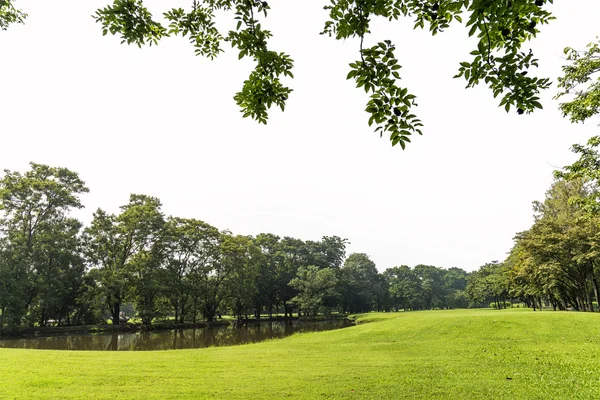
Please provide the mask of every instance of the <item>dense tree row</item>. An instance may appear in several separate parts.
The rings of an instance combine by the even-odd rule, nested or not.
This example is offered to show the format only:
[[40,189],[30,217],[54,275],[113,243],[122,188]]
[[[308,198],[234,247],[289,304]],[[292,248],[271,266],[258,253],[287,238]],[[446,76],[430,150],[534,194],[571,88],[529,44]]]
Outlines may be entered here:
[[581,200],[588,198],[596,191],[591,182],[580,179],[565,180],[557,179],[548,191],[544,202],[534,202],[534,222],[531,228],[516,235],[514,246],[504,262],[487,264],[471,275],[467,291],[473,300],[479,302],[492,301],[498,304],[509,298],[519,299],[535,309],[540,309],[545,305],[561,310],[572,309],[586,311],[594,311],[594,305],[598,300],[600,273],[600,221],[595,215],[586,212]]
[[128,203],[115,215],[98,208],[87,228],[71,215],[71,211],[83,207],[78,196],[89,191],[77,174],[64,168],[55,168],[31,163],[31,169],[25,173],[6,171],[0,185],[0,326],[45,325],[51,320],[64,324],[87,324],[100,322],[109,314],[114,324],[120,323],[125,305],[132,305],[136,315],[146,326],[158,318],[171,317],[176,323],[195,322],[200,318],[211,321],[224,311],[241,318],[280,313],[291,317],[293,310],[309,316],[333,311],[350,312],[397,309],[423,309],[465,306],[464,291],[467,273],[457,268],[445,270],[431,266],[403,267],[391,268],[381,274],[366,254],[355,254],[345,257],[347,241],[336,236],[324,237],[319,241],[307,241],[265,233],[251,237],[220,230],[200,220],[164,216],[159,199],[144,195],[131,195]]

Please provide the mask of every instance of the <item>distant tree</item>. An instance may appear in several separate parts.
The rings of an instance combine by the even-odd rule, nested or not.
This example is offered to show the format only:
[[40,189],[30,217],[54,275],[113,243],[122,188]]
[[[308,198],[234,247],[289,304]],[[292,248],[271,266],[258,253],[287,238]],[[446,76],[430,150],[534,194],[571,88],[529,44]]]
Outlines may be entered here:
[[298,272],[299,268],[309,266],[309,254],[306,243],[300,239],[289,237],[284,237],[280,243],[280,250],[283,260],[278,266],[276,273],[277,296],[279,303],[284,307],[284,316],[292,317],[293,306],[292,299],[298,294],[298,290],[288,283],[295,278]]
[[495,303],[497,309],[505,308],[505,302],[508,296],[508,285],[504,265],[495,261],[482,266],[476,271],[470,274],[467,282],[466,293],[473,306],[478,306],[491,301]]
[[443,278],[444,274],[443,270],[434,266],[420,264],[414,267],[414,271],[420,282],[422,298],[426,309],[441,308],[445,306],[444,302],[446,293],[444,286]]
[[204,279],[212,270],[219,256],[219,250],[221,235],[218,229],[202,221],[193,219],[175,218],[168,218],[165,230],[165,265],[166,275],[164,284],[165,294],[173,309],[176,322],[183,323],[187,315],[192,322],[196,322]]
[[465,271],[457,267],[453,267],[443,272],[443,285],[445,293],[445,297],[443,301],[445,307],[450,308],[468,308],[468,300],[465,291],[469,274]]
[[348,243],[348,239],[343,239],[337,236],[323,236],[320,241],[309,241],[305,242],[307,252],[305,261],[306,265],[315,265],[321,268],[330,268],[339,269],[344,261],[346,252],[345,248]]
[[226,231],[221,233],[217,256],[213,263],[207,267],[199,277],[201,300],[200,304],[202,314],[207,321],[213,321],[224,304],[228,299],[236,313],[244,313],[253,306],[253,300],[256,293],[256,278],[258,274],[258,266],[260,262],[260,250],[253,243],[250,237],[239,235],[233,235]]
[[222,261],[220,262],[228,264],[230,271],[229,275],[225,281],[225,295],[233,313],[240,319],[247,317],[252,310],[254,305],[254,301],[257,296],[259,287],[258,281],[260,270],[260,266],[264,264],[264,257],[259,247],[255,245],[254,241],[251,237],[238,235],[226,239],[223,244]]
[[340,273],[340,279],[343,292],[342,291],[343,310],[351,312],[366,312],[370,311],[377,306],[378,296],[381,296],[381,289],[382,281],[379,276],[375,263],[364,253],[353,253],[346,259]]
[[420,308],[419,306],[422,302],[420,290],[420,283],[417,276],[411,268],[405,265],[397,267],[389,268],[384,271],[384,275],[386,276],[389,283],[390,302],[393,308],[397,311],[401,309],[406,311]]
[[257,282],[257,293],[254,300],[255,317],[259,318],[263,308],[266,309],[270,318],[275,310],[274,309],[280,301],[279,290],[279,286],[286,286],[293,274],[284,277],[281,283],[278,282],[281,276],[287,275],[284,270],[285,268],[284,264],[285,258],[280,237],[276,235],[267,233],[262,233],[257,235],[254,241],[255,245],[262,251],[263,259],[259,266]]
[[334,296],[337,282],[336,272],[331,268],[320,269],[318,266],[300,267],[295,278],[288,283],[298,291],[298,295],[291,300],[298,305],[298,308],[308,316],[314,316],[320,312],[325,311],[324,301],[327,296]]
[[158,199],[150,196],[131,194],[129,203],[121,207],[121,213],[116,216],[99,209],[95,212],[91,225],[85,230],[86,254],[91,265],[97,269],[93,275],[97,278],[108,308],[111,313],[113,324],[120,324],[121,305],[128,299],[134,300],[144,323],[149,324],[155,314],[154,304],[158,290],[160,262],[157,247],[164,223],[164,218],[160,210],[161,204]]

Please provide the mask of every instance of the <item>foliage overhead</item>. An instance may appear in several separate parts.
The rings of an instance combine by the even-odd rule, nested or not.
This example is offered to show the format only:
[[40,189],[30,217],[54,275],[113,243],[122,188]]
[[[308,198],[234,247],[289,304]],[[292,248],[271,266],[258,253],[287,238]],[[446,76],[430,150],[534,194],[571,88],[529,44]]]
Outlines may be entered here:
[[0,29],[5,30],[12,24],[19,23],[23,24],[25,19],[28,16],[20,10],[15,8],[13,4],[14,0],[0,0]]
[[[539,27],[554,18],[547,8],[552,0],[331,0],[323,5],[328,14],[321,33],[339,40],[357,38],[358,60],[350,63],[347,79],[354,79],[357,87],[363,88],[369,96],[365,111],[370,115],[368,122],[381,136],[388,135],[393,147],[398,144],[404,149],[413,134],[422,134],[422,122],[413,111],[416,105],[416,97],[406,86],[401,84],[400,65],[395,54],[395,46],[389,39],[366,46],[374,19],[394,21],[410,17],[414,22],[414,28],[427,29],[434,35],[444,32],[452,24],[462,24],[468,29],[468,35],[478,38],[477,45],[470,54],[470,60],[461,62],[455,77],[464,77],[468,89],[484,82],[491,90],[494,97],[500,96],[499,105],[509,111],[512,107],[520,114],[529,113],[542,106],[539,101],[539,91],[549,87],[550,79],[531,76],[531,69],[539,64],[532,52],[522,50],[524,43],[535,37]],[[103,34],[119,35],[123,43],[139,46],[157,44],[163,37],[180,36],[187,38],[194,47],[196,54],[213,59],[223,50],[223,43],[227,42],[239,52],[239,58],[249,58],[255,62],[255,67],[234,98],[244,117],[250,117],[261,123],[267,124],[270,107],[276,106],[284,110],[291,90],[284,78],[293,78],[293,60],[287,53],[276,51],[268,45],[273,33],[262,26],[272,6],[265,0],[192,0],[189,9],[175,8],[164,11],[161,19],[155,17],[142,0],[113,0],[111,4],[96,11],[93,17],[102,27]],[[13,7],[13,0],[2,0],[0,4],[0,25],[4,30],[10,23],[22,22],[25,15]],[[216,19],[226,19],[228,14],[236,23],[235,28],[224,33],[217,28]]]
[[564,51],[566,58],[569,64],[562,67],[564,75],[558,79],[558,85],[560,92],[555,98],[559,99],[565,96],[572,96],[571,100],[560,104],[560,108],[564,116],[569,118],[573,122],[577,123],[585,121],[598,113],[600,109],[600,41],[588,44],[587,50],[579,51],[573,48],[567,47]]
[[[571,99],[560,104],[560,108],[564,116],[569,118],[574,123],[583,123],[597,115],[600,110],[600,41],[590,43],[585,51],[579,51],[572,48],[566,48],[565,53],[570,64],[563,66],[563,75],[559,80],[559,86],[561,90],[555,98],[562,99],[566,97]],[[574,163],[555,173],[557,177],[569,180],[582,178],[593,188],[597,188],[600,183],[600,155],[597,149],[600,144],[600,136],[592,136],[585,145],[576,144],[572,146],[572,151],[580,157]],[[587,212],[586,218],[592,217],[600,213],[598,190],[592,190],[589,196],[576,199],[582,205]]]

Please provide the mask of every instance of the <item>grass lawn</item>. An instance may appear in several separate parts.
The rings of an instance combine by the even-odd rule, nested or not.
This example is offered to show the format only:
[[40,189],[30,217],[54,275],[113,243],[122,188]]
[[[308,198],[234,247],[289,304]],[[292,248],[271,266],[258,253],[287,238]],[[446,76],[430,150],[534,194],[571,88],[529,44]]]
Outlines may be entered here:
[[0,349],[0,399],[171,399],[186,398],[247,399],[318,398],[404,399],[600,399],[600,315],[588,313],[510,310],[460,310],[363,315],[359,321],[370,322],[342,330],[294,335],[285,339],[235,347],[151,352],[82,352]]

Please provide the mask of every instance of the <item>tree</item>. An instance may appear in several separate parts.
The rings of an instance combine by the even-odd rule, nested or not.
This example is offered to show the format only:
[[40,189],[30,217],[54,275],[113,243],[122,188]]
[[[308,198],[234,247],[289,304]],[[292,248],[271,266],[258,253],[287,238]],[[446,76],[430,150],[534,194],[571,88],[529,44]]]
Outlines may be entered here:
[[315,316],[320,312],[325,310],[324,301],[327,296],[334,296],[337,283],[336,272],[331,268],[320,269],[319,267],[311,265],[306,267],[300,267],[296,277],[289,282],[290,286],[298,290],[298,295],[292,299],[304,313],[308,316]]
[[600,76],[597,75],[600,73],[600,40],[596,43],[593,42],[587,45],[587,50],[581,51],[568,47],[564,51],[567,60],[571,63],[563,67],[563,76],[558,79],[560,92],[554,97],[558,99],[568,96],[573,95],[571,100],[560,104],[560,108],[564,116],[569,118],[574,123],[584,122],[599,113],[600,107]]
[[86,254],[90,264],[96,268],[94,275],[99,283],[114,324],[119,324],[121,306],[126,299],[133,299],[145,324],[149,324],[155,314],[154,303],[157,295],[160,263],[156,248],[164,221],[160,208],[161,204],[159,200],[151,196],[131,194],[129,203],[121,207],[121,213],[116,216],[99,209],[95,212],[91,225],[85,230]]
[[259,282],[260,265],[264,263],[264,257],[259,247],[256,246],[251,237],[238,235],[232,237],[225,241],[224,246],[224,258],[222,262],[227,263],[231,272],[226,280],[225,284],[226,295],[233,311],[234,315],[241,319],[249,314],[253,307],[260,287]]
[[193,219],[175,218],[170,218],[167,222],[165,233],[166,259],[165,258],[166,278],[164,283],[165,294],[169,300],[173,309],[176,322],[183,323],[187,315],[191,316],[191,320],[195,323],[202,289],[201,283],[207,273],[211,270],[218,257],[221,235],[218,229],[202,221]]
[[306,241],[305,245],[307,250],[306,261],[307,265],[315,265],[321,268],[330,268],[339,269],[344,261],[346,244],[348,244],[348,240],[335,236],[323,236],[320,241]]
[[284,307],[284,316],[292,317],[293,306],[290,303],[294,297],[298,294],[298,290],[294,287],[288,284],[297,274],[300,267],[304,266],[308,266],[308,255],[307,244],[303,241],[299,239],[290,237],[284,237],[281,241],[280,246],[280,250],[283,260],[278,266],[276,273],[277,296],[279,303]]
[[6,170],[0,182],[0,277],[0,311],[2,315],[1,325],[7,324],[15,326],[23,322],[23,318],[36,307],[41,314],[37,322],[44,324],[50,308],[57,316],[67,317],[75,297],[76,290],[72,287],[84,272],[78,255],[79,247],[78,233],[81,226],[80,222],[68,216],[71,210],[83,207],[78,196],[89,191],[77,174],[65,168],[56,168],[30,162],[31,169],[23,174]]
[[122,207],[122,212],[117,218],[118,222],[132,233],[133,252],[128,265],[131,279],[132,297],[137,313],[145,327],[149,328],[152,320],[160,315],[157,305],[157,301],[164,291],[164,281],[166,274],[163,268],[163,261],[165,257],[165,247],[164,230],[165,220],[161,209],[162,205],[157,198],[144,195],[131,195],[129,204]]
[[[329,14],[321,33],[339,40],[357,39],[358,60],[351,62],[347,78],[352,80],[370,96],[365,110],[370,115],[369,122],[381,136],[388,134],[393,146],[399,144],[404,148],[413,134],[421,134],[422,123],[413,112],[417,97],[400,84],[399,64],[395,52],[395,45],[389,40],[367,45],[372,24],[375,19],[397,21],[404,17],[413,19],[415,28],[428,29],[434,35],[444,32],[451,24],[464,24],[469,36],[477,36],[477,47],[471,52],[472,60],[461,62],[456,77],[464,77],[469,88],[484,82],[496,97],[502,94],[500,103],[508,112],[513,106],[520,115],[542,107],[539,101],[539,92],[551,85],[547,78],[540,79],[529,74],[538,64],[531,51],[521,52],[524,43],[535,37],[539,27],[553,19],[546,6],[554,0],[388,0],[333,0],[323,5]],[[124,43],[140,46],[156,44],[163,38],[171,36],[183,36],[194,45],[196,54],[213,59],[220,53],[225,41],[238,50],[240,59],[247,57],[255,61],[255,68],[234,98],[244,117],[250,117],[262,123],[267,123],[269,109],[274,106],[284,109],[292,90],[283,80],[293,77],[293,61],[288,54],[273,50],[268,43],[273,34],[263,27],[270,5],[266,0],[192,0],[190,9],[174,8],[164,12],[162,21],[154,17],[142,0],[114,0],[110,4],[95,13],[94,18],[101,25],[103,34],[119,35]],[[9,23],[22,22],[24,15],[13,7],[13,0],[3,0],[0,4],[0,20],[5,28]],[[224,34],[217,26],[217,19],[228,16],[237,22],[235,28]]]
[[472,272],[467,281],[466,293],[472,304],[477,305],[487,302],[491,300],[495,303],[495,309],[505,308],[505,303],[508,287],[506,282],[505,271],[503,264],[493,261],[480,267],[478,271]]
[[434,266],[420,264],[414,267],[414,271],[420,282],[422,298],[426,309],[441,308],[445,306],[444,301],[446,293],[444,288],[443,277],[443,270]]
[[415,273],[410,267],[405,265],[397,267],[389,268],[384,271],[384,275],[386,276],[389,283],[390,302],[393,308],[397,311],[402,309],[406,311],[413,309],[417,309],[422,308],[418,305],[422,302],[420,291],[420,283]]
[[[568,65],[563,66],[563,76],[559,78],[559,87],[560,91],[555,98],[560,99],[570,96],[570,101],[566,101],[560,104],[560,108],[564,116],[569,118],[572,123],[583,123],[587,120],[597,115],[600,110],[600,40],[596,43],[590,43],[585,51],[580,51],[567,47],[564,51],[567,57]],[[594,136],[588,140],[587,145],[573,145],[572,151],[580,157],[573,165],[564,167],[562,171],[556,171],[554,176],[569,180],[581,178],[597,187],[600,183],[600,157],[596,148],[600,145],[600,136]],[[594,191],[587,197],[578,199],[589,214],[600,215],[600,207],[598,203],[598,191]]]
[[381,296],[381,282],[375,263],[364,253],[352,253],[346,260],[341,270],[340,282],[342,286],[343,306],[344,309],[353,313],[360,312],[367,312],[372,310],[374,305],[377,305],[378,296]]
[[224,300],[229,296],[233,299],[234,306],[236,313],[244,313],[252,304],[253,297],[255,293],[255,278],[258,272],[257,265],[260,250],[253,245],[251,238],[240,235],[233,235],[228,232],[221,232],[217,257],[213,263],[206,268],[200,276],[199,282],[201,286],[201,310],[204,317],[208,322],[214,320]]
[[457,267],[453,267],[443,272],[443,285],[445,292],[444,305],[448,308],[466,308],[468,305],[468,300],[465,291],[469,274],[465,271]]
[[82,226],[81,222],[73,218],[66,218],[59,223],[51,224],[43,233],[39,233],[33,251],[33,260],[35,260],[35,268],[33,272],[33,284],[35,288],[35,299],[31,302],[29,311],[31,322],[36,321],[41,326],[45,326],[48,320],[53,319],[61,326],[65,321],[67,325],[71,325],[71,318],[77,306],[78,298],[85,274],[85,266],[81,251],[81,242],[79,234]]
[[580,178],[569,180],[557,179],[547,192],[545,202],[534,202],[534,223],[531,228],[516,235],[515,244],[502,268],[482,267],[469,281],[468,290],[472,298],[482,299],[491,298],[497,302],[508,294],[521,299],[534,308],[542,309],[544,303],[552,305],[554,309],[564,310],[570,308],[594,311],[593,298],[597,299],[600,291],[598,283],[599,248],[598,244],[599,230],[598,217],[587,213],[581,200],[595,197],[595,186]]

